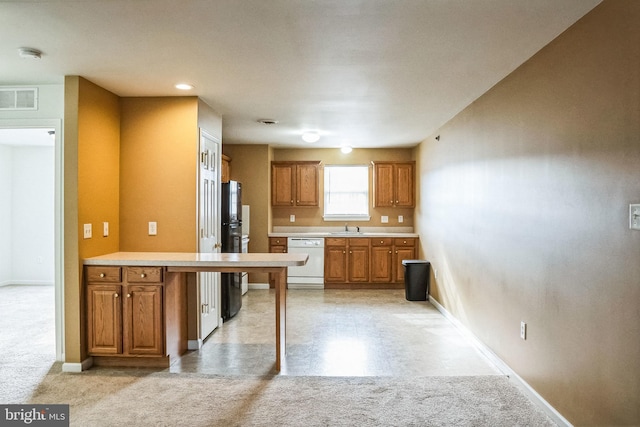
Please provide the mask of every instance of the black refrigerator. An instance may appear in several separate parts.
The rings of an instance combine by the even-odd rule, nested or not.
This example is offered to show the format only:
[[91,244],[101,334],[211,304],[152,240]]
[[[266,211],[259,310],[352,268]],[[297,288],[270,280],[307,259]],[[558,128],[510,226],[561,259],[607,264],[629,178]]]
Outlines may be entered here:
[[[221,226],[222,253],[241,253],[242,249],[242,184],[234,180],[227,183],[222,183],[221,211],[222,228]],[[241,287],[242,273],[221,273],[221,314],[224,322],[233,317],[240,309],[242,305],[242,291]]]

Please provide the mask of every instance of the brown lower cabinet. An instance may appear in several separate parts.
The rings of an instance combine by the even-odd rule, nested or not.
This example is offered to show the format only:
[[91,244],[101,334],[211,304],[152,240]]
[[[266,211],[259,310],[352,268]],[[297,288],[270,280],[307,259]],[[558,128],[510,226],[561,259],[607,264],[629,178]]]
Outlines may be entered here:
[[136,367],[140,365],[166,367],[170,365],[172,357],[176,357],[186,351],[186,325],[180,323],[184,317],[180,315],[186,308],[186,294],[183,287],[176,283],[167,283],[163,280],[164,272],[162,267],[149,267],[87,266],[85,270],[86,285],[87,343],[88,354],[94,357],[94,364],[126,366],[134,360]]
[[389,237],[375,238],[371,237],[345,238],[325,238],[325,288],[341,288],[345,289],[370,288],[382,289],[387,288],[404,288],[404,269],[401,262],[406,259],[416,259],[416,238],[393,238]]
[[[269,237],[269,253],[288,253],[288,241],[287,237]],[[269,287],[273,289],[275,286],[275,276],[270,273],[269,276]]]

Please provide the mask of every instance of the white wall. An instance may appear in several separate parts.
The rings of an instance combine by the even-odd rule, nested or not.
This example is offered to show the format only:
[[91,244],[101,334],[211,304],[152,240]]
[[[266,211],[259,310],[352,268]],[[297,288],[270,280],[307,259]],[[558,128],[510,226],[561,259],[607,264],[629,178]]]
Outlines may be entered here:
[[13,209],[12,232],[12,281],[17,284],[53,284],[54,278],[54,147],[13,147],[13,182],[12,205]]
[[0,198],[2,202],[0,206],[0,285],[17,284],[54,284],[54,147],[37,147],[31,146],[23,147],[0,145]]
[[11,231],[12,211],[11,207],[12,181],[12,164],[11,160],[12,154],[12,149],[10,146],[0,145],[0,286],[8,284],[11,278],[12,273],[11,250]]

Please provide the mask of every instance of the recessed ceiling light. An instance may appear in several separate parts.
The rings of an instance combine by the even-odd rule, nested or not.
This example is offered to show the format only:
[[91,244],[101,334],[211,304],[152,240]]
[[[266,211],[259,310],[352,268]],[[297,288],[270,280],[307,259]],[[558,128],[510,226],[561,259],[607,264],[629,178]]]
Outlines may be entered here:
[[19,48],[18,50],[20,57],[25,58],[36,59],[40,59],[42,54],[43,53],[39,50],[34,48],[30,48],[22,47],[24,48]]
[[302,138],[305,142],[312,143],[316,142],[320,139],[320,135],[316,132],[306,132],[302,134]]
[[178,83],[180,84],[176,84],[175,87],[180,90],[190,90],[194,88],[194,86],[186,83]]

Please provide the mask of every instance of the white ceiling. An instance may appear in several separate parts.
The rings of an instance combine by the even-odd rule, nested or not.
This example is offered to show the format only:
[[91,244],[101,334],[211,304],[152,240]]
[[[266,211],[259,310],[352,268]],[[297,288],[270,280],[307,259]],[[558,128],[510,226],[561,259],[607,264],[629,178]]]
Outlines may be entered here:
[[[176,82],[188,82],[196,86],[190,94],[199,96],[223,115],[223,143],[266,143],[278,146],[331,147],[349,144],[355,147],[411,146],[419,143],[593,8],[602,0],[185,0],[1,0],[0,5],[0,85],[5,86],[63,82],[63,75],[81,75],[120,96],[173,96],[185,94],[172,87]],[[19,47],[34,47],[44,52],[40,61],[18,57]],[[311,145],[301,141],[300,134],[305,129],[319,130],[322,140]],[[256,122],[263,117],[280,121],[277,125],[264,126]]]

